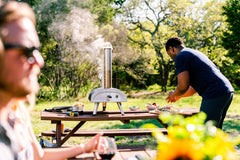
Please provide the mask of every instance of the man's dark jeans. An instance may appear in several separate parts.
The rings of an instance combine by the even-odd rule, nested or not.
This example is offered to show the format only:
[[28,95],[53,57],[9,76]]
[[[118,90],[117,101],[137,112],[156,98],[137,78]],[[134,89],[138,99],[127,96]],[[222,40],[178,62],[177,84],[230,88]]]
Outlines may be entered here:
[[226,115],[228,109],[232,101],[233,97],[233,93],[229,93],[222,96],[216,98],[210,99],[205,100],[203,99],[201,104],[200,111],[202,111],[206,113],[207,115],[206,122],[210,120],[216,121],[215,122],[215,126],[221,129],[222,129],[223,122]]

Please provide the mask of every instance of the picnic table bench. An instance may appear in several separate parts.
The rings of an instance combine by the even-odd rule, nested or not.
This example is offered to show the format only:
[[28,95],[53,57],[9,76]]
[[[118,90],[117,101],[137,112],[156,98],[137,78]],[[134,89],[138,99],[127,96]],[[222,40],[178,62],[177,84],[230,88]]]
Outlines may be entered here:
[[[91,130],[87,130],[79,129],[88,121],[111,121],[116,120],[120,121],[124,123],[130,123],[131,120],[155,119],[162,124],[165,128],[159,128],[159,131],[164,132],[162,133],[167,134],[167,128],[166,130],[167,125],[162,122],[159,118],[159,114],[157,114],[149,113],[148,110],[132,111],[124,111],[125,115],[123,116],[120,111],[100,111],[94,116],[92,115],[93,111],[86,111],[81,115],[74,117],[69,116],[63,113],[55,112],[48,112],[43,110],[42,112],[41,110],[41,120],[50,120],[52,124],[56,124],[56,130],[55,132],[51,131],[42,131],[42,136],[51,136],[56,138],[56,143],[57,147],[61,147],[70,137],[79,136],[92,136],[100,132],[101,130],[104,134],[104,136],[110,136],[112,137],[117,136],[121,136],[144,135],[151,135],[152,131],[147,129],[115,129]],[[79,121],[79,123],[69,132],[61,132],[61,122],[63,121]],[[197,109],[189,108],[182,108],[182,110],[186,110],[188,112],[182,112],[181,114],[185,116],[190,116],[199,112]],[[64,137],[63,139],[61,138]]]
[[[100,132],[103,132],[104,134],[104,136],[114,137],[115,136],[128,136],[145,135],[151,135],[152,133],[152,131],[148,129],[98,129],[96,130],[80,130],[76,131],[73,135],[70,136],[75,137],[80,137],[89,136],[93,136]],[[55,137],[56,133],[57,132],[51,131],[44,131],[40,134],[43,136],[48,136]],[[160,128],[157,130],[163,133],[163,134],[167,134],[167,129],[165,128]],[[66,136],[70,133],[68,132],[63,132],[62,131],[61,136]]]

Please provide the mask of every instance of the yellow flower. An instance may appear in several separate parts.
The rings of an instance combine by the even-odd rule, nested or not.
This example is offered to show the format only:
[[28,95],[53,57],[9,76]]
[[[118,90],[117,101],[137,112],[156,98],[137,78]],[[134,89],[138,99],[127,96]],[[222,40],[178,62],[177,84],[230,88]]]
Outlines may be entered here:
[[186,160],[201,160],[203,157],[203,155],[201,151],[202,147],[200,143],[192,140],[190,139],[181,139],[169,138],[167,142],[163,142],[159,144],[158,149],[156,160],[175,160],[179,159]]
[[[169,115],[164,115],[160,116],[161,120],[165,123],[169,123],[168,131],[168,135],[166,136],[156,130],[157,127],[153,125],[145,125],[145,127],[150,128],[154,128],[153,133],[158,142],[158,150],[156,160],[211,160],[215,159],[228,160],[236,160],[238,159],[236,151],[234,150],[233,143],[230,139],[228,135],[221,130],[216,128],[213,123],[209,122],[205,124],[204,121],[205,117],[206,117],[204,113],[203,113],[184,119],[184,117],[173,117],[176,115],[167,114]],[[240,136],[239,139],[235,140],[235,144],[239,144],[240,140]]]
[[229,139],[228,135],[221,131],[218,131],[215,137],[209,138],[205,141],[205,144],[204,153],[210,157],[214,157],[218,156],[221,157],[222,160],[238,160],[237,155],[232,144]]

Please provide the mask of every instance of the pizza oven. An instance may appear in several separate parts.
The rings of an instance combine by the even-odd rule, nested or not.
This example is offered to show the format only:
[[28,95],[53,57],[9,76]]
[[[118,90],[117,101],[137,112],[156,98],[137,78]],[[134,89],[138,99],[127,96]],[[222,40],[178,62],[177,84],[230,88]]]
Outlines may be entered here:
[[104,74],[102,81],[103,81],[102,85],[103,84],[102,88],[98,88],[93,90],[89,95],[89,99],[90,101],[95,103],[94,109],[93,111],[93,115],[96,115],[98,108],[99,104],[102,103],[103,109],[104,112],[106,109],[107,103],[112,102],[116,102],[120,110],[122,115],[124,115],[124,113],[121,102],[126,102],[127,100],[127,96],[123,92],[118,89],[114,88],[112,88],[112,47],[110,43],[107,43],[103,50],[104,52],[104,70],[103,74]]

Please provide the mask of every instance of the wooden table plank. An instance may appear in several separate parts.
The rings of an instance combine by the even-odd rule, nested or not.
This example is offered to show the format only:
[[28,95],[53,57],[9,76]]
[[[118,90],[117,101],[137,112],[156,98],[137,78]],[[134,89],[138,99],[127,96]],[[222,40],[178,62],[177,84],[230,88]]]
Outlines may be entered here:
[[[127,158],[134,157],[137,155],[139,155],[143,158],[146,159],[150,159],[155,158],[157,151],[155,150],[149,149],[145,149],[146,145],[145,147],[139,146],[141,147],[135,146],[131,146],[130,148],[126,149],[118,149],[118,150],[112,159],[113,160],[126,160]],[[97,154],[99,153],[95,152],[93,153],[85,153],[72,158],[67,159],[69,160],[101,160],[101,157]]]
[[159,115],[155,114],[151,114],[147,112],[135,113],[125,113],[125,114],[123,117],[120,112],[113,113],[107,114],[109,113],[104,113],[100,112],[96,115],[94,117],[91,113],[87,112],[82,115],[80,115],[76,117],[71,117],[67,115],[62,113],[52,112],[48,112],[42,111],[41,114],[41,120],[46,120],[65,121],[102,121],[121,120],[121,121],[128,120],[133,120],[140,119],[141,116],[141,119],[157,119]]
[[122,160],[122,158],[120,152],[116,152],[116,153],[112,159],[113,160]]
[[[154,150],[147,150],[149,149],[145,150],[146,149],[142,150],[136,150],[132,149],[134,150],[129,149],[123,150],[125,149],[122,149],[118,150],[112,159],[113,160],[126,160],[127,158],[134,157],[137,155],[139,155],[143,158],[145,159],[149,159],[154,158],[155,154],[156,156],[156,151]],[[101,160],[100,155],[99,157],[98,153],[87,153],[71,158],[67,159],[69,160]],[[150,155],[151,154],[153,155]]]
[[137,155],[139,155],[144,159],[149,159],[150,158],[148,154],[147,154],[145,150],[138,150],[140,151],[135,151],[123,152],[119,152],[122,158],[122,159],[126,160],[127,158],[134,157]]
[[[125,116],[121,115],[121,112],[117,111],[106,111],[98,112],[97,115],[93,116],[92,113],[94,112],[90,111],[83,111],[85,112],[81,115],[75,117],[71,117],[63,113],[54,112],[50,112],[42,111],[41,114],[41,120],[51,120],[62,121],[60,120],[67,121],[108,121],[115,120],[126,121],[140,119],[158,119],[159,115],[157,114],[153,114],[148,112],[148,110],[141,110],[139,111],[135,111],[125,112]],[[197,109],[185,108],[187,109],[181,108],[181,110],[184,110],[189,116],[189,113],[197,113],[198,111]],[[183,115],[186,113],[182,112],[184,113],[178,113]]]
[[151,159],[155,158],[157,154],[157,151],[155,150],[151,150],[147,149],[146,152]]

